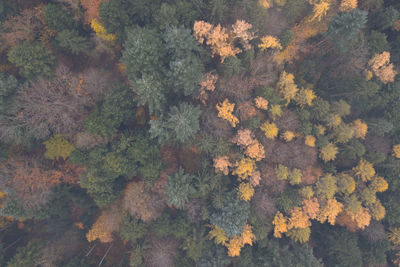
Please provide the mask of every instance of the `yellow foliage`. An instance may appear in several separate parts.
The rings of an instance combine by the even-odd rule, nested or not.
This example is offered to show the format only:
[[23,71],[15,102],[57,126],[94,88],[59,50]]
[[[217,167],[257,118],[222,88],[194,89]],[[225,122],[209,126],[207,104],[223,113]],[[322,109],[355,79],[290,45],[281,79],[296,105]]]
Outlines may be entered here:
[[295,242],[298,242],[302,244],[307,242],[309,239],[311,233],[311,229],[308,227],[306,228],[297,228],[289,230],[286,234],[289,238]]
[[237,161],[235,166],[236,168],[232,173],[233,175],[237,175],[240,178],[244,180],[251,176],[255,170],[256,168],[255,161],[249,158],[242,158],[238,163]]
[[282,233],[288,232],[287,219],[280,211],[277,211],[277,212],[275,215],[273,222],[272,222],[275,227],[274,228],[274,237],[279,238],[283,237],[282,236]]
[[352,169],[354,172],[356,177],[360,178],[363,182],[370,181],[375,174],[376,173],[372,163],[370,163],[364,159],[362,157],[358,165],[352,168],[354,169]]
[[282,110],[280,105],[271,105],[270,109],[269,111],[274,121],[275,120],[277,115],[279,118],[282,114]]
[[233,166],[232,165],[229,161],[229,160],[228,156],[221,156],[213,159],[214,166],[216,173],[221,172],[225,175],[228,175],[229,173],[229,167]]
[[375,176],[372,181],[370,185],[368,186],[375,192],[383,192],[387,190],[388,188],[388,184],[386,180],[382,177],[378,176]]
[[248,146],[245,152],[245,154],[256,161],[259,161],[265,158],[265,151],[263,146],[256,140],[252,144]]
[[231,103],[229,103],[228,99],[225,99],[221,104],[217,104],[216,107],[219,113],[218,112],[218,117],[219,117],[226,120],[230,123],[232,127],[236,127],[236,126],[239,121],[237,117],[232,114],[233,110],[234,110],[235,104]]
[[212,225],[212,229],[209,233],[209,238],[210,240],[214,238],[214,242],[217,244],[220,244],[225,245],[228,240],[228,239],[224,230],[216,225]]
[[53,159],[58,160],[59,158],[63,158],[64,160],[69,157],[70,154],[75,150],[75,146],[73,144],[69,143],[67,139],[62,135],[58,134],[56,134],[48,140],[42,143],[44,144],[46,148],[45,157],[48,159]]
[[368,128],[367,124],[363,122],[359,119],[356,119],[351,125],[352,128],[354,132],[354,137],[358,138],[365,139],[366,133],[367,135]]
[[294,75],[290,73],[286,73],[285,70],[281,75],[279,80],[278,83],[278,87],[285,100],[287,101],[287,105],[293,99],[294,99],[298,91],[298,87],[297,86],[294,82]]
[[283,139],[287,142],[288,142],[292,141],[295,136],[296,135],[292,132],[290,131],[285,131],[282,135],[282,139]]
[[317,125],[316,128],[318,130],[318,134],[321,135],[325,135],[326,128],[322,125]]
[[365,73],[365,79],[368,81],[372,79],[373,78],[373,74],[372,71],[368,70],[366,70]]
[[344,173],[340,173],[338,176],[338,180],[337,183],[339,191],[343,193],[348,195],[354,192],[356,184],[354,178],[349,175]]
[[314,198],[310,199],[307,199],[303,200],[302,204],[302,208],[306,215],[311,219],[316,219],[318,215],[320,207],[318,200],[315,196]]
[[315,147],[315,143],[316,139],[315,137],[311,135],[307,135],[306,137],[305,135],[305,143],[306,145],[311,147]]
[[354,9],[357,8],[357,0],[342,0],[339,8],[340,11],[349,11]]
[[301,170],[300,170],[296,168],[294,169],[293,169],[289,177],[289,183],[292,185],[300,184],[302,179],[302,175]]
[[375,55],[368,63],[374,73],[378,78],[380,80],[384,83],[393,82],[397,73],[394,69],[393,70],[394,66],[390,61],[390,53],[385,51],[386,52],[384,52],[380,54],[375,54]]
[[323,146],[320,152],[319,157],[325,162],[327,162],[335,159],[338,152],[338,150],[337,146],[331,143],[328,143],[324,148]]
[[262,43],[257,46],[263,51],[270,48],[274,49],[278,49],[281,50],[282,48],[281,43],[280,45],[279,39],[278,39],[275,37],[269,35],[262,37],[261,40]]
[[278,134],[278,129],[275,123],[272,123],[266,122],[260,126],[260,129],[264,132],[265,136],[269,139],[274,139]]
[[316,96],[313,91],[313,90],[306,88],[308,89],[301,89],[297,94],[295,98],[295,100],[299,106],[303,108],[305,105],[312,106],[312,102],[316,97]]
[[253,197],[254,193],[254,189],[252,185],[248,183],[242,183],[239,185],[238,192],[239,198],[244,201],[248,201]]
[[228,250],[228,255],[231,257],[240,256],[241,248],[243,247],[243,243],[241,237],[239,236],[234,236],[234,237],[230,239],[226,246]]
[[397,158],[400,158],[400,144],[396,144],[398,145],[394,145],[393,148],[393,156]]
[[97,36],[102,39],[109,42],[114,42],[116,39],[116,35],[107,33],[107,32],[104,26],[95,18],[91,21],[91,28],[95,31]]
[[311,20],[316,20],[321,21],[322,17],[326,15],[330,7],[330,1],[328,0],[322,0],[318,3],[315,3],[313,9],[313,15],[311,18]]
[[307,215],[300,207],[294,207],[290,212],[290,217],[288,223],[288,229],[297,228],[306,228],[312,225],[311,224],[311,223],[308,216]]
[[122,217],[120,213],[120,209],[115,205],[102,212],[100,216],[93,225],[86,235],[87,240],[90,242],[94,241],[98,238],[101,243],[107,243],[113,241],[112,232],[118,230],[119,225],[122,219]]
[[330,114],[327,118],[326,120],[327,124],[328,127],[333,128],[337,127],[338,126],[342,123],[342,120],[340,116],[336,114]]
[[262,97],[259,96],[255,98],[255,103],[256,107],[263,110],[267,110],[268,108],[268,102],[269,104],[268,100]]
[[325,204],[320,210],[320,212],[317,217],[317,220],[322,223],[323,223],[327,220],[332,226],[333,224],[334,226],[337,215],[341,212],[343,208],[343,204],[339,202],[335,199],[329,199]]
[[300,189],[300,194],[303,198],[308,199],[312,198],[314,196],[314,192],[311,186],[305,186]]

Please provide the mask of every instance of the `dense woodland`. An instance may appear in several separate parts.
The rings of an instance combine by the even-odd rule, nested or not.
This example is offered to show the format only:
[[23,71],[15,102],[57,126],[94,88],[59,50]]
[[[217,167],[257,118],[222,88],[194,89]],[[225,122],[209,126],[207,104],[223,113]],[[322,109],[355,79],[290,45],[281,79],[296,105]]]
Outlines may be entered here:
[[400,74],[400,1],[394,0],[0,0],[0,266],[13,267],[165,266],[234,267],[400,266]]

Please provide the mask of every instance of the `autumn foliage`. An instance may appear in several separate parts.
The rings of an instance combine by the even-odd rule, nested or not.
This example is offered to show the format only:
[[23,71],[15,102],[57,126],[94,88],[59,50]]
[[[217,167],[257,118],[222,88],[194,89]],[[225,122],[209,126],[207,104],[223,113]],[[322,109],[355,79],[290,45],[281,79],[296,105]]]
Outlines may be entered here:
[[386,52],[384,52],[380,54],[375,54],[375,55],[368,63],[372,70],[379,80],[386,84],[386,83],[390,82],[394,82],[395,77],[397,73],[394,69],[393,70],[394,66],[390,61],[390,53],[385,51]]

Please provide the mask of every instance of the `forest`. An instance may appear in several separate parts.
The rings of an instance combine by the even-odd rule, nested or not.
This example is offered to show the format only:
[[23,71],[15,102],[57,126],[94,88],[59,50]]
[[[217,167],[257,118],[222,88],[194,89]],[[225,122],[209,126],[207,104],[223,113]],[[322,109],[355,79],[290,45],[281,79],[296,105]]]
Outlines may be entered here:
[[0,0],[0,267],[175,267],[381,267],[400,266],[400,74],[400,0]]

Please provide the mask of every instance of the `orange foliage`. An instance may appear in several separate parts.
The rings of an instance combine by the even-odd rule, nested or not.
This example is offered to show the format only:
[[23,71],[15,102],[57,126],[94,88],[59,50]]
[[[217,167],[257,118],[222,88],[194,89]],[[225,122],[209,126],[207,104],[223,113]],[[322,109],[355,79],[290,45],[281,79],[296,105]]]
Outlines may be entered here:
[[327,220],[332,226],[333,224],[334,226],[337,215],[341,212],[343,208],[343,204],[339,202],[335,199],[329,199],[325,203],[320,210],[320,212],[317,217],[317,220],[322,223],[323,223]]
[[346,226],[347,229],[354,232],[357,228],[358,229],[364,230],[363,229],[370,224],[371,216],[368,212],[368,210],[362,207],[356,212],[346,211],[341,213],[337,218],[337,224],[341,225],[342,226]]
[[84,9],[86,10],[85,15],[85,23],[89,25],[92,21],[92,20],[96,18],[97,20],[99,17],[99,15],[98,10],[101,2],[103,2],[106,0],[81,0],[81,4]]
[[255,142],[247,147],[245,154],[251,158],[257,161],[259,161],[265,158],[265,153],[264,148],[256,139]]
[[113,240],[112,236],[112,232],[117,231],[122,220],[122,215],[118,206],[119,205],[114,205],[106,210],[104,210],[100,216],[93,225],[92,227],[86,235],[87,240],[90,242],[94,241],[98,238],[100,242],[105,243],[112,242]]
[[245,225],[241,236],[242,242],[244,245],[247,244],[252,245],[256,238],[252,231],[252,227],[250,225],[246,224]]
[[238,130],[236,136],[231,140],[239,146],[243,146],[246,147],[252,144],[256,140],[253,138],[253,134],[250,129],[246,129],[242,130]]
[[247,50],[251,49],[251,45],[250,45],[249,41],[253,40],[255,37],[254,33],[250,31],[252,27],[252,25],[248,23],[243,20],[237,20],[235,24],[233,25],[232,26],[232,33],[234,37],[239,39],[245,50]]
[[357,8],[357,0],[342,0],[340,6],[340,11],[349,11],[353,9]]
[[208,98],[208,96],[207,91],[211,91],[211,92],[215,90],[215,86],[218,79],[218,75],[216,74],[212,74],[212,72],[209,72],[205,74],[201,82],[200,83],[199,95],[197,98],[205,105]]
[[246,148],[245,153],[248,156],[258,161],[264,158],[265,157],[265,153],[264,148],[257,140],[253,138],[253,133],[248,129],[244,129],[246,130],[240,130],[238,131],[236,136],[231,140],[238,145]]
[[267,99],[264,98],[259,96],[255,98],[255,103],[256,107],[263,110],[267,110],[268,108],[268,103],[269,103]]
[[294,207],[290,212],[290,216],[288,224],[288,229],[297,228],[306,228],[312,225],[311,224],[311,223],[308,216],[307,215],[300,207]]
[[224,175],[228,175],[229,173],[229,167],[233,166],[232,165],[229,161],[229,160],[228,156],[222,156],[213,159],[214,165],[214,166],[216,173],[220,172],[224,174]]
[[279,238],[283,237],[282,236],[282,233],[284,233],[288,231],[287,218],[279,211],[278,211],[275,216],[273,222],[272,222],[275,227],[274,228],[274,237]]
[[260,171],[255,171],[250,178],[250,184],[255,187],[256,186],[258,186],[260,182],[261,178],[261,174]]
[[228,249],[228,255],[231,257],[240,256],[240,252],[242,247],[243,247],[243,243],[240,237],[241,236],[234,236],[234,237],[230,239],[226,246]]
[[302,182],[306,184],[311,184],[315,183],[318,179],[318,178],[322,176],[323,173],[321,169],[316,167],[310,166],[309,165],[306,169],[302,170]]
[[320,206],[317,198],[313,197],[315,198],[303,200],[302,206],[303,210],[307,216],[311,219],[316,219],[319,212]]
[[388,188],[388,184],[386,180],[383,177],[377,176],[375,177],[374,177],[370,185],[369,186],[373,191],[378,192],[383,192],[387,190]]

